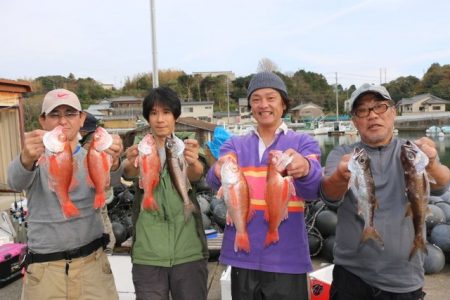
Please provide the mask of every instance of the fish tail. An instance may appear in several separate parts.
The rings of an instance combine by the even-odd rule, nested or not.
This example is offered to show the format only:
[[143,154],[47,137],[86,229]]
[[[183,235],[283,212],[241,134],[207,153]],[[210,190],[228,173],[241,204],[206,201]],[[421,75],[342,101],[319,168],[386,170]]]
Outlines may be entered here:
[[191,216],[193,212],[197,211],[196,210],[194,204],[190,201],[186,203],[184,203],[184,218],[185,222],[187,222]]
[[67,218],[77,216],[80,214],[78,209],[73,202],[69,199],[69,200],[62,204],[62,207],[63,213]]
[[102,192],[98,193],[96,193],[93,207],[95,208],[93,209],[102,208],[105,204],[105,194],[103,190]]
[[244,251],[248,253],[250,252],[250,244],[248,234],[247,232],[242,232],[244,233],[236,233],[234,248],[235,252],[239,251],[240,250]]
[[268,231],[266,236],[265,243],[264,242],[265,247],[268,247],[270,244],[278,242],[279,238],[278,228],[273,231]]
[[375,228],[376,227],[366,227],[363,232],[362,239],[363,242],[368,241],[366,240],[371,239],[377,242],[381,245],[384,246],[384,243],[381,237]]
[[153,211],[158,210],[158,205],[153,196],[154,195],[145,195],[143,200],[142,203],[142,207],[144,210],[148,210]]
[[411,260],[411,259],[419,249],[423,251],[424,253],[428,254],[428,252],[424,241],[423,238],[415,238],[414,243],[413,241],[413,246],[410,252],[409,256],[409,260]]

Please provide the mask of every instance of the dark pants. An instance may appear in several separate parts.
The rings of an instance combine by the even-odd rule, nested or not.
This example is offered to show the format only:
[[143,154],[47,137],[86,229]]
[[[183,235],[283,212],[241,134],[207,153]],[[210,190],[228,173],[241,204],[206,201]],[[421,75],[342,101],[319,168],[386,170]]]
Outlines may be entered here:
[[207,300],[207,281],[208,273],[206,259],[193,262],[176,265],[172,267],[161,267],[145,265],[133,264],[132,273],[137,300],[169,300],[169,291],[173,300]]
[[333,271],[333,280],[330,292],[330,300],[362,300],[360,299],[369,300],[423,300],[425,295],[421,288],[413,292],[403,293],[394,293],[381,290],[371,286],[341,266],[335,264]]
[[308,283],[306,274],[289,274],[266,272],[232,267],[231,272],[231,282],[232,300],[309,300],[308,287]]

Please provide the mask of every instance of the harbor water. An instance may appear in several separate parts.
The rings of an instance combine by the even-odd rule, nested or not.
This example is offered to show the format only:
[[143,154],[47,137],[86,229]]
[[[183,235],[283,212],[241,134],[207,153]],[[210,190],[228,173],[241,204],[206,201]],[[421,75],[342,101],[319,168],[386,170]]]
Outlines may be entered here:
[[[317,135],[313,137],[318,141],[322,154],[321,159],[321,163],[323,167],[325,164],[327,155],[336,145],[350,144],[354,143],[360,140],[359,135],[341,135],[339,136]],[[427,136],[434,141],[439,154],[440,160],[445,165],[450,167],[450,135],[442,136],[432,135]],[[424,132],[422,131],[417,132],[409,131],[404,132],[400,131],[397,136],[403,138],[413,141],[421,137],[426,136]]]

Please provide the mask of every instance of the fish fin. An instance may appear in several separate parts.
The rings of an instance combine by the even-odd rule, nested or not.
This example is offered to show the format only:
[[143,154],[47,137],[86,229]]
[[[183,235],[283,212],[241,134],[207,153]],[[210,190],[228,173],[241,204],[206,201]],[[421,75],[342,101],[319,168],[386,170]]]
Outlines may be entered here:
[[266,236],[265,243],[264,242],[265,247],[268,247],[270,244],[278,242],[279,238],[278,228],[273,231],[268,231]]
[[247,232],[240,233],[236,232],[234,247],[234,251],[237,252],[240,250],[249,253],[250,251],[250,244],[248,234]]
[[68,218],[78,216],[80,215],[80,213],[78,209],[73,202],[69,199],[69,200],[64,202],[62,205],[62,210],[64,215]]
[[46,158],[44,154],[42,155],[41,155],[37,161],[36,160],[35,166],[44,165],[46,162]]
[[292,179],[291,178],[289,186],[290,192],[290,197],[295,197],[296,195],[296,191],[295,186]]
[[105,204],[105,192],[103,191],[99,191],[101,192],[96,192],[96,193],[93,206],[95,208],[93,209],[102,208]]
[[78,180],[76,178],[75,174],[73,174],[68,190],[70,192],[74,190],[78,185]]
[[143,200],[141,205],[142,207],[142,209],[149,211],[155,211],[159,208],[157,203],[153,195],[151,194],[144,193],[144,195]]
[[413,215],[412,210],[412,209],[411,205],[408,201],[406,210],[405,214],[405,217],[411,217]]
[[232,226],[233,224],[233,223],[232,219],[229,213],[227,211],[226,216],[226,223],[228,226]]
[[282,221],[288,219],[288,207],[286,206],[283,210],[283,214]]
[[381,237],[377,231],[375,227],[366,227],[363,232],[361,240],[363,241],[361,242],[365,242],[369,239],[371,239],[377,242],[382,246],[384,246],[384,243]]
[[251,220],[253,217],[255,213],[255,211],[254,206],[253,208],[250,204],[249,209],[247,216],[246,223],[248,224]]
[[223,199],[224,190],[223,187],[220,187],[218,191],[217,192],[217,198],[222,199]]

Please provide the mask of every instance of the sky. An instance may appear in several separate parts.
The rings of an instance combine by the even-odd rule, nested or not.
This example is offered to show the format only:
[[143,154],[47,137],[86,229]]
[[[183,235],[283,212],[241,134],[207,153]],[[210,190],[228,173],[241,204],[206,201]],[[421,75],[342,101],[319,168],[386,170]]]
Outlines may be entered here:
[[[353,84],[358,86],[365,82],[380,84],[400,77],[412,75],[421,78],[432,63],[450,64],[450,2],[446,0],[425,1],[415,0],[355,0],[327,1],[295,0],[154,0],[157,66],[161,70],[181,70],[188,74],[194,72],[233,71],[237,77],[256,73],[260,59],[268,58],[278,66],[280,73],[289,74],[302,70],[323,74],[330,85],[337,82],[346,88]],[[0,78],[29,80],[41,76],[74,74],[76,78],[91,77],[102,83],[114,84],[116,88],[122,87],[126,79],[144,73],[152,72],[152,52],[150,0],[21,0],[7,1],[0,1]]]

